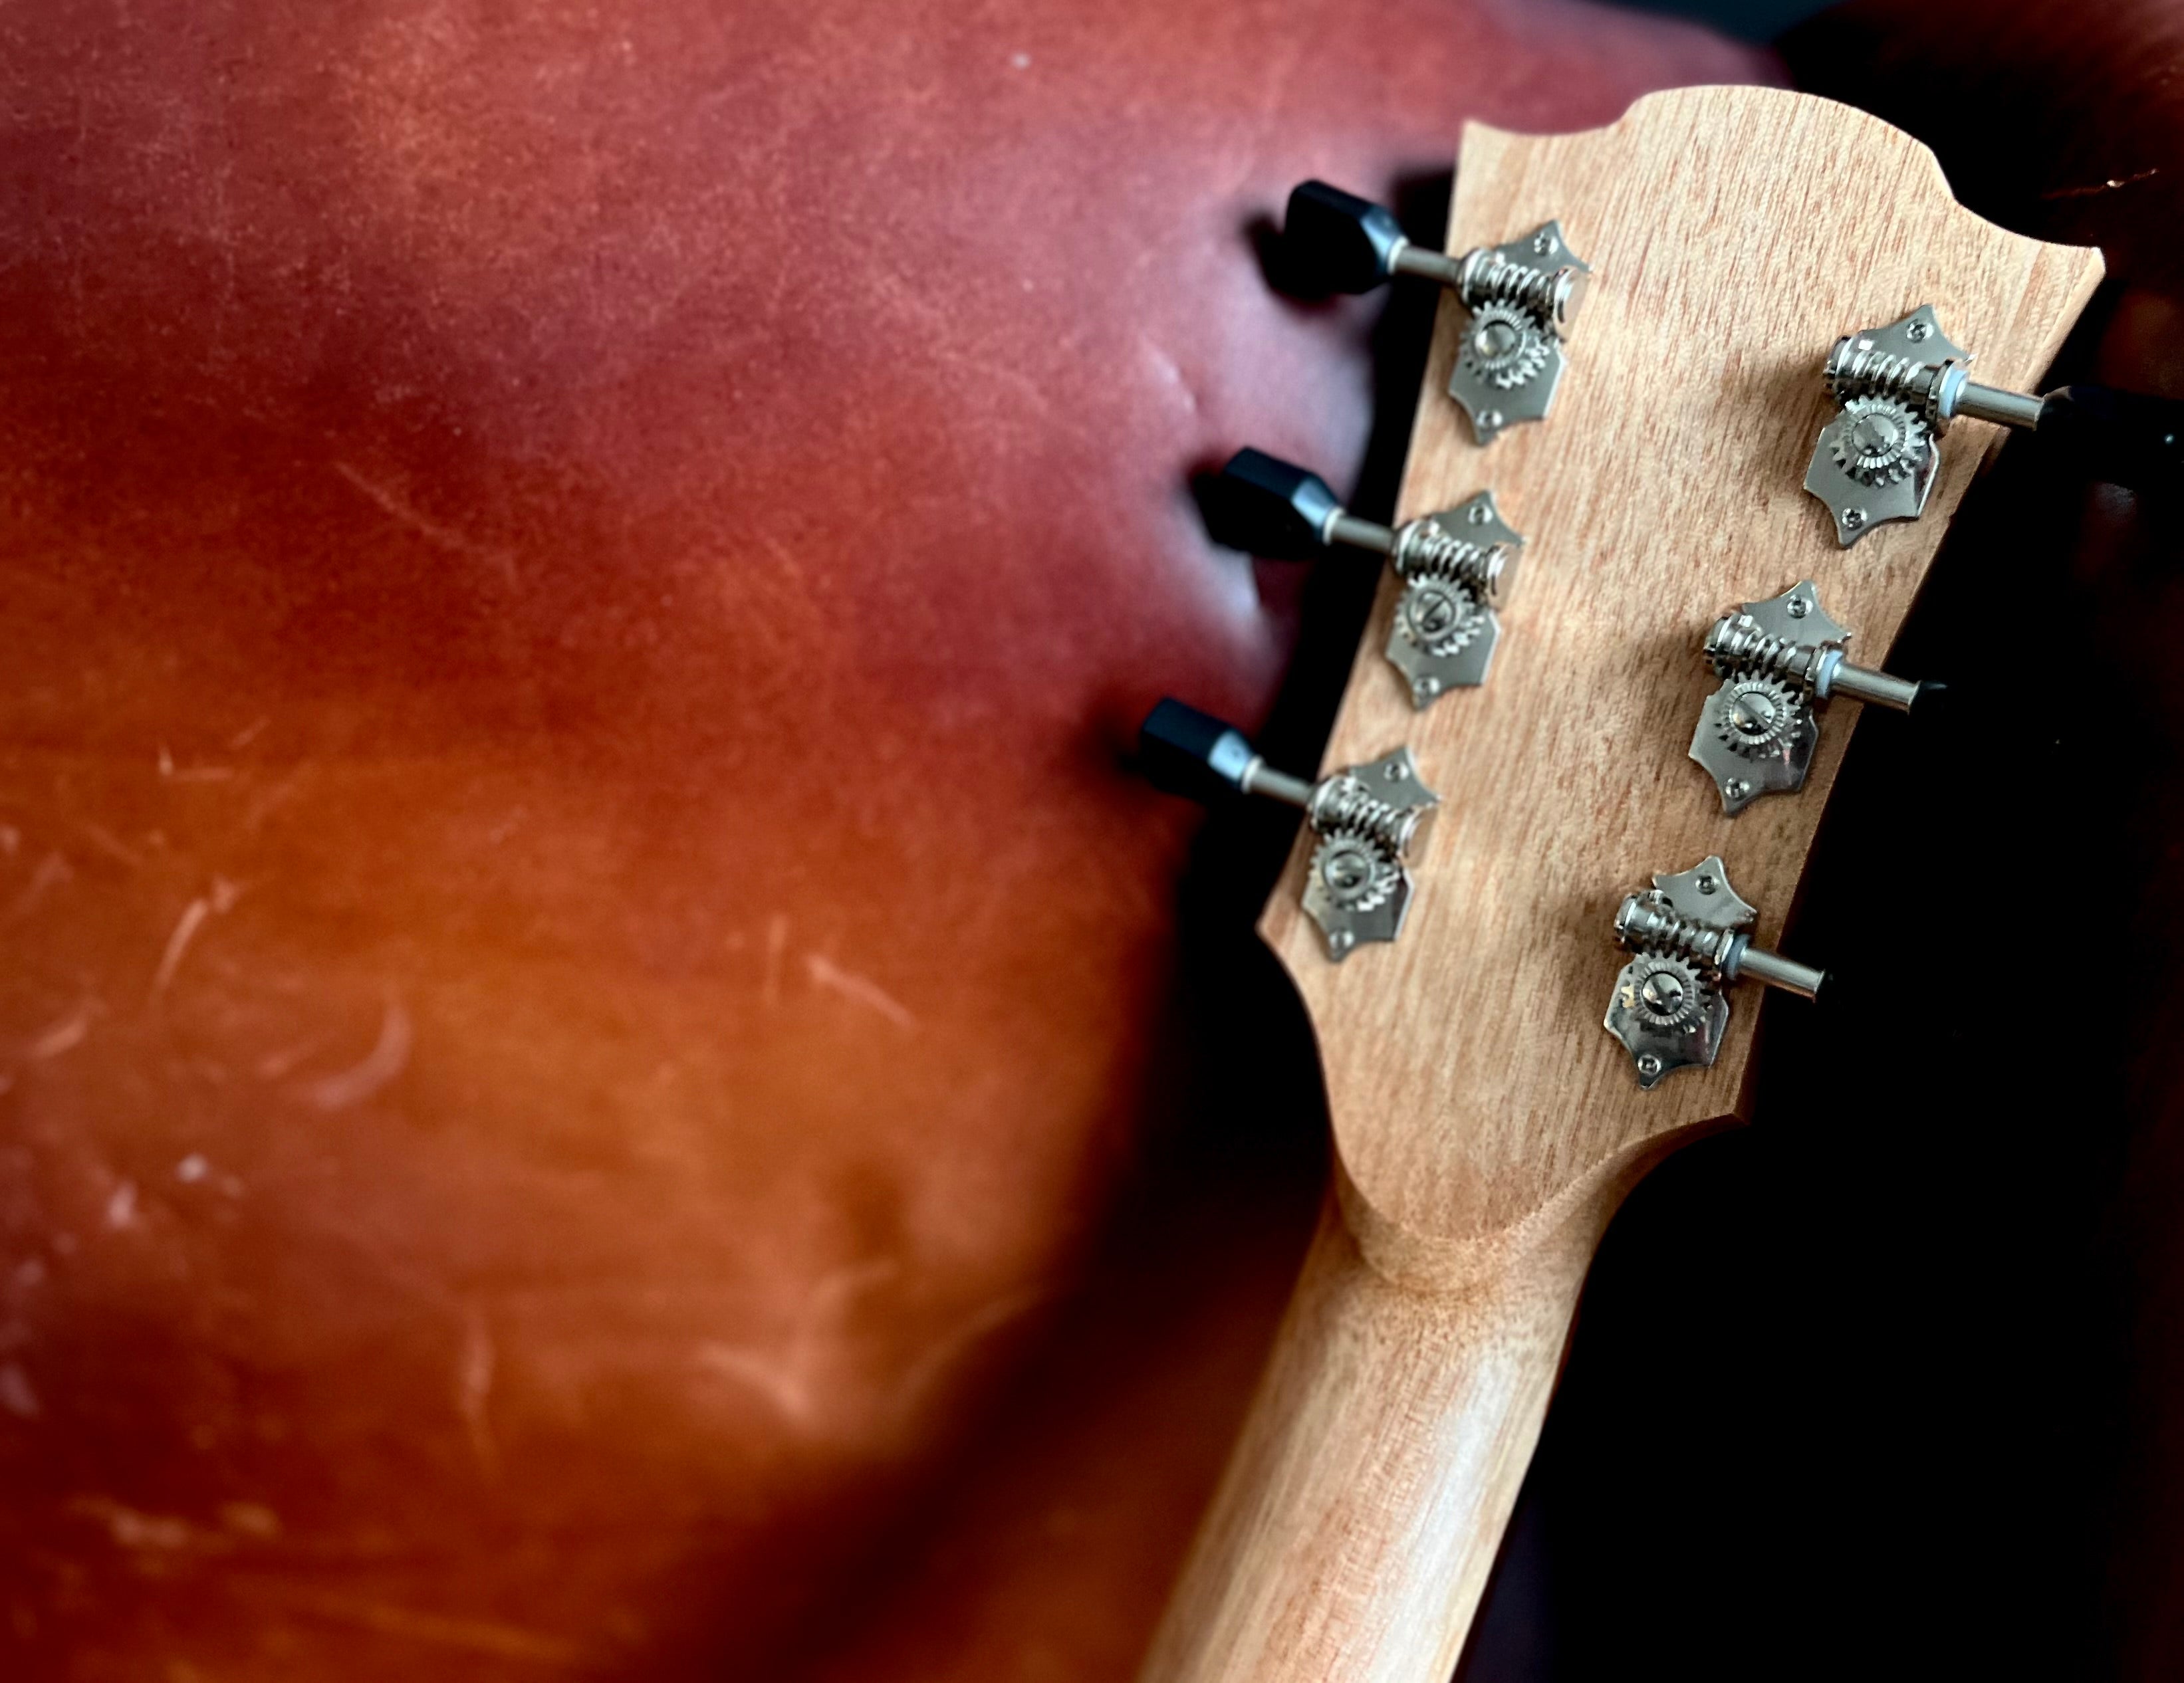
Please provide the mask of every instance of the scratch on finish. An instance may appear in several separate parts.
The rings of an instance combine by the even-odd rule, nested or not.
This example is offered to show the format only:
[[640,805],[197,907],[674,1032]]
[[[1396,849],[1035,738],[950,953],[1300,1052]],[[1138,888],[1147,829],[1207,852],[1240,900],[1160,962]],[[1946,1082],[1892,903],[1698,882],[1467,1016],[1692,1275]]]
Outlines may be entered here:
[[781,967],[786,949],[788,927],[787,915],[777,914],[769,919],[766,935],[766,947],[761,986],[761,1003],[770,1009],[779,1004]]
[[1049,1295],[1044,1288],[1028,1288],[984,1304],[936,1341],[907,1369],[895,1391],[896,1407],[905,1415],[915,1411],[933,1384],[983,1340],[1037,1308]]
[[698,1345],[694,1358],[700,1367],[747,1386],[769,1402],[789,1423],[810,1432],[821,1430],[825,1402],[846,1393],[822,1383],[822,1367],[840,1359],[843,1320],[855,1298],[899,1275],[901,1264],[894,1258],[881,1258],[833,1270],[816,1284],[799,1308],[786,1340],[773,1351],[711,1341]]
[[255,836],[267,817],[293,797],[315,768],[310,762],[299,762],[292,771],[256,797],[246,810],[242,823],[242,829],[246,836]]
[[149,998],[155,1001],[161,997],[171,983],[190,946],[204,921],[213,914],[209,898],[201,896],[190,901],[170,936],[149,990]]
[[497,1362],[497,1350],[483,1308],[473,1304],[465,1308],[463,1340],[456,1369],[456,1404],[480,1468],[488,1479],[498,1479],[500,1470],[496,1442],[493,1436],[488,1409]]
[[81,1043],[87,1036],[98,1005],[96,1000],[87,996],[70,1011],[31,1038],[23,1049],[25,1056],[31,1061],[42,1061],[62,1055]]
[[270,1082],[279,1080],[287,1075],[305,1060],[322,1049],[326,1043],[326,1036],[315,1036],[288,1047],[277,1048],[261,1058],[255,1067],[255,1073],[259,1080]]
[[377,1041],[361,1061],[349,1068],[303,1087],[301,1096],[315,1108],[328,1112],[341,1110],[365,1102],[395,1080],[407,1066],[413,1040],[413,1026],[408,1013],[397,999],[387,999]]
[[3,922],[10,925],[31,914],[50,891],[71,880],[74,874],[61,853],[51,851],[42,860],[28,882],[7,910]]
[[348,462],[336,460],[332,464],[336,472],[384,513],[437,546],[455,553],[497,563],[513,583],[516,572],[513,558],[508,551],[480,542],[426,516],[395,492],[365,475]]
[[241,886],[223,878],[214,878],[209,893],[191,901],[170,936],[149,991],[149,998],[155,1003],[164,995],[203,924],[212,915],[223,914],[231,910],[242,894]]
[[36,1419],[42,1414],[42,1407],[26,1372],[20,1364],[9,1363],[0,1366],[0,1408],[24,1420]]
[[129,847],[110,830],[98,824],[86,823],[81,826],[82,834],[98,850],[132,869],[141,869],[145,863],[142,855]]
[[576,1643],[526,1628],[491,1621],[451,1617],[414,1610],[380,1602],[269,1584],[260,1592],[275,1603],[376,1633],[460,1651],[566,1669],[593,1669],[596,1663]]
[[117,1546],[134,1550],[181,1550],[191,1546],[193,1529],[181,1518],[143,1513],[105,1496],[83,1495],[71,1498],[66,1505],[69,1511],[103,1524]]
[[821,954],[814,953],[806,956],[805,965],[808,976],[816,986],[828,988],[855,1002],[865,1005],[905,1031],[915,1030],[918,1025],[913,1014],[872,980],[839,968]]
[[2040,196],[2046,201],[2093,197],[2123,189],[2152,179],[2160,173],[2158,168],[2148,168],[2124,176],[2109,178],[2092,184],[2064,187],[2048,191]]

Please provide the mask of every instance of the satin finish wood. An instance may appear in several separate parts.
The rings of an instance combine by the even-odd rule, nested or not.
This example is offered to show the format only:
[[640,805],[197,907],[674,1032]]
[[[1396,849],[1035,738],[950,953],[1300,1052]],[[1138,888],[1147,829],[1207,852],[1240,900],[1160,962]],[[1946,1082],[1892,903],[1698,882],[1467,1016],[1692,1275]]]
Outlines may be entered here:
[[1586,1269],[1607,1220],[1636,1170],[1602,1177],[1560,1214],[1513,1238],[1503,1264],[1468,1291],[1417,1291],[1396,1284],[1366,1261],[1336,1199],[1330,1197],[1245,1430],[1199,1538],[1191,1564],[1143,1673],[1142,1683],[1251,1683],[1271,1677],[1386,1683],[1449,1675],[1481,1597],[1540,1428]]
[[1958,502],[1998,433],[1969,423],[1952,429],[1926,515],[1838,549],[1823,507],[1801,487],[1814,437],[1830,412],[1817,370],[1838,334],[1930,301],[1986,381],[2017,389],[2036,385],[2101,275],[2099,254],[2012,235],[1958,206],[1926,147],[1850,107],[1773,89],[1704,87],[1647,96],[1610,128],[1554,137],[1467,126],[1451,218],[1451,250],[1494,242],[1555,216],[1596,273],[1554,414],[1479,449],[1444,393],[1464,313],[1444,301],[1398,513],[1406,518],[1489,488],[1528,542],[1524,592],[1505,615],[1506,646],[1491,681],[1418,714],[1381,656],[1397,590],[1385,579],[1323,761],[1347,764],[1409,742],[1444,804],[1413,864],[1420,889],[1402,941],[1329,965],[1295,908],[1307,848],[1301,840],[1262,925],[1306,999],[1319,1035],[1337,1146],[1381,1265],[1424,1277],[1466,1278],[1465,1247],[1529,1217],[1614,1155],[1739,1113],[1759,1000],[1741,987],[1719,1062],[1644,1091],[1600,1020],[1617,965],[1608,930],[1623,894],[1718,852],[1743,897],[1762,908],[1758,941],[1774,945],[1855,718],[1839,709],[1801,792],[1725,819],[1709,778],[1686,758],[1691,720],[1709,686],[1696,650],[1722,608],[1815,577],[1861,662],[1881,664]]
[[1832,102],[1767,89],[1710,87],[1648,96],[1606,130],[1532,138],[1473,125],[1464,133],[1448,248],[1495,244],[1554,217],[1596,274],[1553,415],[1479,449],[1445,392],[1464,312],[1443,300],[1398,514],[1406,518],[1489,489],[1530,543],[1492,681],[1418,714],[1383,657],[1398,583],[1385,578],[1323,764],[1357,764],[1408,742],[1444,804],[1412,864],[1420,888],[1402,939],[1330,965],[1297,903],[1312,838],[1303,835],[1261,925],[1314,1018],[1328,1086],[1344,1232],[1323,1230],[1241,1441],[1149,1662],[1145,1683],[1440,1683],[1457,1658],[1540,1430],[1577,1293],[1596,1241],[1628,1188],[1672,1146],[1741,1113],[1760,990],[1741,986],[1719,1061],[1641,1091],[1627,1053],[1600,1022],[1619,962],[1609,931],[1624,893],[1718,852],[1774,945],[1855,718],[1845,709],[1825,735],[1802,792],[1724,818],[1711,779],[1685,757],[1692,719],[1710,684],[1696,649],[1721,608],[1815,577],[1863,662],[1881,664],[1960,497],[1997,435],[1971,425],[1953,430],[1925,516],[1839,550],[1827,511],[1801,486],[1814,438],[1829,412],[1817,370],[1839,333],[1930,302],[1988,382],[2021,389],[2046,369],[2101,275],[2099,253],[2014,236],[1958,206],[1928,149],[1875,119]]

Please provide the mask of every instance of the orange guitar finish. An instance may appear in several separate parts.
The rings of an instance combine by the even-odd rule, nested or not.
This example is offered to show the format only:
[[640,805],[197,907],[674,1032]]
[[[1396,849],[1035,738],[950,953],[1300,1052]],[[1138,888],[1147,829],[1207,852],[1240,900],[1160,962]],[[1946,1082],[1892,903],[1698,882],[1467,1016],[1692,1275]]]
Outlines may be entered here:
[[[1075,4],[1021,11],[810,4],[483,7],[377,0],[358,5],[44,5],[1,23],[0,583],[8,608],[0,740],[0,1670],[16,1680],[772,1676],[1127,1676],[1220,1460],[1302,1228],[1262,1222],[1260,1274],[1198,1258],[1204,1314],[1153,1315],[1059,1414],[1069,1452],[1019,1455],[984,1511],[934,1503],[1017,1408],[1145,1156],[1177,875],[1193,820],[1117,769],[1121,727],[1163,689],[1252,719],[1283,673],[1292,616],[1201,534],[1184,476],[1245,440],[1345,472],[1364,438],[1368,308],[1300,309],[1266,289],[1245,227],[1306,174],[1374,190],[1442,158],[1462,118],[1577,129],[1663,83],[1766,75],[1768,62],[1682,27],[1572,7]],[[888,1598],[889,1579],[994,1536],[1022,1542],[946,1596]],[[1177,1289],[1152,1272],[1125,1288],[1151,1307]]]

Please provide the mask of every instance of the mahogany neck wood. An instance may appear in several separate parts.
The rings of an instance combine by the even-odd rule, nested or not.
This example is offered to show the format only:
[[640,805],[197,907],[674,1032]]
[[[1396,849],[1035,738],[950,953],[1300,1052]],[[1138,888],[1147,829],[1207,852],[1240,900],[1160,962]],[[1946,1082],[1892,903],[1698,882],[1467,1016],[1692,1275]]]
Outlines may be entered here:
[[1332,965],[1297,901],[1312,838],[1303,834],[1261,926],[1297,984],[1318,1032],[1334,1135],[1337,1188],[1245,1430],[1146,1666],[1145,1683],[1446,1683],[1538,1435],[1587,1264],[1623,1193],[1666,1150],[1741,1110],[1759,990],[1740,987],[1719,1059],[1645,1091],[1601,1021],[1618,963],[1610,925],[1623,894],[1719,853],[1774,945],[1858,711],[1833,708],[1803,790],[1724,817],[1712,778],[1685,756],[1708,682],[1697,644],[1721,609],[1815,578],[1829,612],[1854,630],[1852,658],[1881,664],[1959,498],[1997,436],[1971,423],[1951,430],[1925,516],[1839,550],[1830,517],[1802,484],[1828,404],[1818,372],[1836,336],[1931,303],[1991,384],[2027,387],[2044,371],[2101,275],[2099,254],[2016,236],[1961,208],[1925,147],[1869,115],[1809,96],[1736,86],[1652,95],[1607,130],[1539,138],[1467,128],[1451,222],[1450,251],[1505,242],[1552,218],[1596,273],[1553,414],[1479,449],[1445,392],[1465,312],[1444,298],[1398,514],[1415,517],[1489,489],[1529,544],[1490,680],[1418,714],[1384,656],[1398,583],[1384,578],[1323,763],[1361,764],[1407,742],[1443,806],[1413,860],[1418,892],[1401,938]]

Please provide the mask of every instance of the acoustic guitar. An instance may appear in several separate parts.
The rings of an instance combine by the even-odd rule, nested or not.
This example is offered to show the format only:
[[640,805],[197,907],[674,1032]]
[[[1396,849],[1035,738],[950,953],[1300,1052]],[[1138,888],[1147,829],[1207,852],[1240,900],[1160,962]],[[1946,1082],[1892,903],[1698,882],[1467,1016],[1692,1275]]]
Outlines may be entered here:
[[[1173,703],[1147,721],[1147,769],[1178,788],[1266,793],[1301,807],[1307,820],[1259,928],[1295,981],[1317,1036],[1334,1136],[1334,1186],[1254,1404],[1142,1672],[1145,1683],[1440,1683],[1455,1667],[1542,1424],[1590,1260],[1619,1203],[1674,1147],[1744,1117],[1763,995],[1828,995],[1789,926],[1804,864],[1857,716],[1875,707],[1916,712],[1932,689],[1886,671],[1886,655],[1958,501],[2006,426],[2048,426],[2026,388],[2050,363],[2103,273],[2099,253],[2014,236],[1959,207],[1926,147],[1875,118],[1823,99],[1769,89],[1707,86],[1648,96],[1609,128],[1549,137],[1465,129],[1445,255],[1316,187],[1292,202],[1291,219],[1330,217],[1381,272],[1436,280],[1445,290],[1394,526],[1361,520],[1301,469],[1247,452],[1225,476],[1255,548],[1350,550],[1384,575],[1318,778],[1268,768],[1236,732]],[[2095,405],[2057,394],[2052,413],[2079,418]]]

